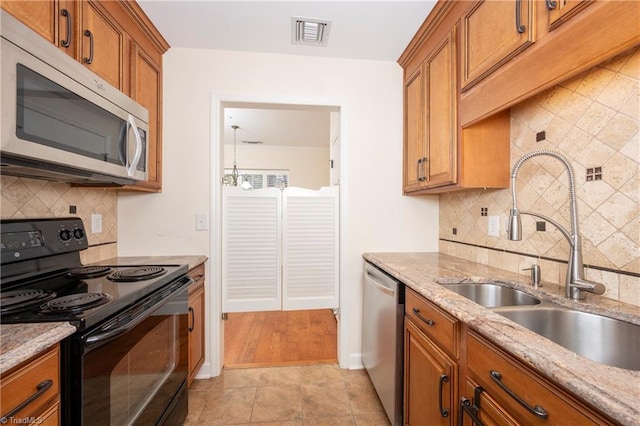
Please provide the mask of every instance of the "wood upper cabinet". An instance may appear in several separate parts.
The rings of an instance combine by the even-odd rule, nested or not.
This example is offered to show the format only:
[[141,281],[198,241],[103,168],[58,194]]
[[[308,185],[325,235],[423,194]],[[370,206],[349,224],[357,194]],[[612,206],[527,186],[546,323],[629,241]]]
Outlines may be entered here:
[[456,72],[455,49],[455,26],[436,46],[429,54],[422,65],[405,81],[404,92],[405,105],[404,124],[405,128],[404,193],[456,183]]
[[463,91],[525,49],[535,41],[535,21],[534,0],[479,0],[461,17],[461,59],[462,87]]
[[[526,27],[534,30],[530,41],[523,41],[522,47],[513,42],[510,48],[496,50],[508,55],[493,55],[492,44],[488,43],[493,32],[492,27],[499,26],[490,14],[479,14],[482,8],[496,9],[513,2],[484,0],[471,6],[463,15],[463,21],[469,21],[467,25],[462,25],[462,89],[458,101],[458,119],[461,126],[466,127],[508,108],[624,52],[640,43],[638,24],[640,17],[640,1],[574,0],[522,0],[521,8],[522,16],[528,11],[530,24]],[[477,53],[485,52],[495,59],[485,61],[471,49],[476,42],[485,47]],[[477,41],[472,34],[482,35],[484,39]],[[547,4],[555,3],[555,8],[548,10]],[[491,66],[501,56],[501,61]],[[532,5],[527,7],[529,1]]]
[[86,0],[81,2],[82,8],[82,20],[80,50],[80,59],[81,63],[112,85],[121,90],[124,90],[125,73],[124,63],[125,57],[125,32],[107,12],[101,4],[96,1]]
[[34,0],[36,1],[4,1],[0,2],[1,8],[19,20],[53,44],[57,44],[58,39],[56,34],[58,6],[56,2],[50,1]]
[[0,398],[1,416],[7,416],[7,424],[27,423],[26,419],[37,419],[39,425],[54,426],[60,425],[60,354],[59,343],[55,345],[3,374],[0,380]]
[[149,131],[147,137],[147,181],[137,183],[126,188],[134,188],[152,191],[160,191],[162,179],[162,122],[161,118],[162,106],[162,67],[136,43],[132,41],[131,52],[130,85],[131,97],[143,106],[149,111]]
[[469,2],[438,2],[434,11],[424,23],[399,60],[405,71],[404,96],[404,122],[403,193],[413,195],[434,194],[472,188],[506,188],[509,184],[510,138],[510,119],[508,111],[467,127],[460,127],[458,120],[459,109],[458,54],[459,36],[458,25],[460,18],[469,8]]
[[188,275],[196,281],[188,288],[189,320],[188,331],[189,329],[188,345],[189,349],[188,364],[188,386],[190,386],[200,368],[204,362],[205,334],[204,322],[205,318],[205,272],[204,263],[189,271]]
[[162,56],[170,47],[136,2],[125,0],[102,1],[92,0],[38,0],[34,1],[8,1],[0,2],[1,7],[109,83],[137,101],[149,111],[149,131],[147,135],[147,181],[125,186],[124,189],[152,192],[161,192],[162,186]]

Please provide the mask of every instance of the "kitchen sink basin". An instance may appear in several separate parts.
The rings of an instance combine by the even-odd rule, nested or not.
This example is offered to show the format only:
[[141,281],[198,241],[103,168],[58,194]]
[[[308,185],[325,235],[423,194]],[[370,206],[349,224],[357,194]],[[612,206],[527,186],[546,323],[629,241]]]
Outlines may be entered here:
[[444,285],[446,288],[467,298],[487,308],[494,308],[510,306],[522,306],[537,305],[541,303],[540,300],[519,290],[490,283],[461,283],[457,284],[450,284]]
[[494,311],[530,330],[549,339],[558,344],[586,358],[611,366],[632,370],[640,371],[640,326],[598,315],[561,308],[540,306],[534,308],[512,309],[503,309]]

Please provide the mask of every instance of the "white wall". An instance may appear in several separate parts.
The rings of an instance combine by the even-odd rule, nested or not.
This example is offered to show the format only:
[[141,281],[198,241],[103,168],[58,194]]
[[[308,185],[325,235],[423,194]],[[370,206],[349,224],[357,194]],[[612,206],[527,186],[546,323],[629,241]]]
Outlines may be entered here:
[[[318,189],[323,186],[329,186],[330,181],[329,176],[329,146],[327,140],[327,147],[304,147],[282,146],[253,145],[249,146],[243,145],[237,145],[237,164],[239,169],[276,169],[289,170],[290,186],[312,189]],[[224,168],[233,168],[233,145],[225,144],[224,149]]]
[[[402,70],[395,62],[352,60],[195,49],[171,48],[164,58],[164,171],[163,194],[121,194],[118,202],[119,218],[118,240],[119,255],[217,254],[211,252],[218,235],[195,231],[195,212],[208,212],[212,215],[212,188],[210,171],[219,151],[211,151],[212,131],[218,135],[217,120],[211,121],[211,98],[267,102],[334,105],[341,108],[341,311],[340,362],[343,367],[360,367],[362,299],[361,294],[362,253],[369,251],[438,251],[438,199],[434,198],[402,197]],[[208,346],[215,349],[218,330],[215,324],[220,272],[208,269],[209,311],[213,325]],[[212,352],[207,352],[207,361],[215,361]]]

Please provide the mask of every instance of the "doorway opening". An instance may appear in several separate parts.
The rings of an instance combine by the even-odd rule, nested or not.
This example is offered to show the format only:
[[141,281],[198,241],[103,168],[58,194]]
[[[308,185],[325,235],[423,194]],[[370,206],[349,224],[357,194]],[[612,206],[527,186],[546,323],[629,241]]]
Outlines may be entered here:
[[[223,182],[234,181],[233,177],[228,176],[235,166],[238,171],[237,185],[248,181],[251,192],[259,188],[300,188],[314,190],[339,184],[340,123],[339,108],[326,106],[269,104],[238,102],[221,102],[224,120],[223,141]],[[318,363],[337,363],[338,339],[336,311],[339,306],[332,306],[321,309],[310,308],[305,310],[257,310],[248,305],[246,310],[228,311],[224,323],[223,362],[224,368],[238,368],[295,365]],[[285,184],[270,185],[270,174],[286,177]]]
[[225,326],[225,368],[239,368],[301,365],[319,363],[337,363],[337,322],[332,310],[328,309],[315,310],[275,311],[229,313]]

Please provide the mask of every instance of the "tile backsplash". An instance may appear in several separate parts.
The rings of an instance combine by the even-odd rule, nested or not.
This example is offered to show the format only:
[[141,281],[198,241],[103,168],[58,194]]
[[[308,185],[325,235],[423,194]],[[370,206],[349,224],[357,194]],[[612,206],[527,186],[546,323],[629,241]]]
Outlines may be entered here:
[[[568,158],[574,168],[580,230],[583,237],[583,261],[588,267],[587,278],[605,283],[607,290],[604,296],[640,306],[640,48],[635,48],[511,108],[511,165],[528,152],[540,149],[556,150]],[[536,218],[523,215],[523,238],[520,242],[507,241],[505,226],[512,203],[510,189],[444,194],[440,196],[440,251],[523,274],[522,269],[534,263],[541,264],[543,280],[564,284],[569,247],[567,240],[548,222],[545,231],[536,231]],[[540,156],[526,161],[519,171],[517,179],[518,209],[546,215],[570,230],[568,177],[562,162],[547,156]],[[480,215],[483,208],[488,208],[488,216],[500,216],[500,237],[490,237],[487,232],[488,217]]]
[[[2,219],[23,218],[66,217],[73,216],[80,217],[84,223],[88,238],[89,248],[81,252],[81,258],[84,265],[117,256],[117,192],[113,189],[73,187],[69,184],[1,175],[0,180],[1,199],[0,206],[0,215]],[[91,233],[91,214],[102,214],[102,233]],[[70,213],[70,206],[76,206],[76,213]]]

